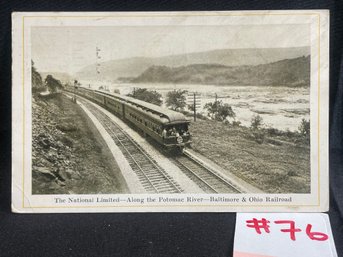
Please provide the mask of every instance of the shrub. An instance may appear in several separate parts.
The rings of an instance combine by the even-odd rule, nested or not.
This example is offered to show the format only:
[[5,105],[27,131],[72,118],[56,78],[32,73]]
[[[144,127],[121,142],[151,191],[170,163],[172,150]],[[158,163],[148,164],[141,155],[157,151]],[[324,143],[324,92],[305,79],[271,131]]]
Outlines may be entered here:
[[296,171],[292,170],[291,170],[287,172],[287,175],[290,176],[297,176],[298,174]]
[[196,113],[196,117],[199,119],[206,120],[209,118],[204,115],[200,113]]
[[294,138],[294,137],[296,133],[293,132],[288,129],[287,129],[285,133],[285,135],[289,138]]
[[48,88],[50,92],[50,93],[54,93],[58,92],[58,90],[63,88],[62,84],[59,80],[55,79],[52,75],[47,75],[47,77],[45,79],[45,83]]
[[234,118],[236,115],[231,106],[228,104],[221,101],[216,101],[212,103],[206,103],[204,107],[204,109],[207,109],[208,113],[209,116],[213,119],[219,121],[225,121],[227,117],[229,117]]
[[46,89],[45,84],[44,86],[43,82],[42,78],[40,74],[37,70],[34,65],[34,63],[31,59],[31,73],[32,93],[37,93],[45,91]]
[[282,135],[282,131],[279,130],[275,128],[270,128],[272,127],[266,129],[266,130],[268,134],[268,135],[273,136],[278,136]]
[[161,106],[163,102],[161,98],[162,98],[162,95],[156,91],[149,90],[145,88],[135,88],[133,92],[127,95],[129,96],[146,102],[160,106]]
[[168,92],[166,98],[166,106],[176,111],[181,110],[183,110],[186,105],[186,98],[185,94],[188,92],[185,90],[175,90]]
[[264,142],[265,138],[265,134],[264,132],[260,130],[255,130],[257,131],[253,132],[254,139],[257,143],[262,144]]
[[241,122],[239,121],[232,121],[232,125],[236,127],[239,127],[241,124]]
[[261,128],[263,124],[263,120],[261,116],[257,114],[258,115],[254,115],[251,120],[251,123],[250,128],[256,130],[260,129]]
[[193,113],[194,111],[194,104],[188,104],[187,106],[188,110],[192,111]]
[[303,118],[298,128],[299,131],[301,135],[306,136],[304,137],[309,137],[310,135],[310,123],[309,119],[308,121]]

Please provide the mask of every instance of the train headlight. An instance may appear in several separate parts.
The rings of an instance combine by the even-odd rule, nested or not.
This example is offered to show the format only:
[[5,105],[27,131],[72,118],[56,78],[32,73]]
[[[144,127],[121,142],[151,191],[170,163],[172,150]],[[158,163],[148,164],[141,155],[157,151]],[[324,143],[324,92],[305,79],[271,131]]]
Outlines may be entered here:
[[183,142],[183,138],[180,136],[178,137],[177,138],[177,143],[181,144]]

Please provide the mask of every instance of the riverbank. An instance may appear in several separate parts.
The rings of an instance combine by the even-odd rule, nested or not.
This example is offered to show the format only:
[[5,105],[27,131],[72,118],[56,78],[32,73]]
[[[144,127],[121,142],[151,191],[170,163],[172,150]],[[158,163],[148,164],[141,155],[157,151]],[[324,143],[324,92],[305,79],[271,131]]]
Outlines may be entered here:
[[[144,88],[152,91],[156,91],[162,95],[162,99],[165,103],[167,93],[174,90],[186,90],[192,95],[187,98],[187,104],[193,104],[192,92],[197,92],[201,95],[197,112],[206,115],[207,111],[204,107],[207,103],[213,103],[216,99],[228,104],[231,106],[236,115],[236,121],[240,121],[243,126],[249,126],[253,116],[259,114],[263,119],[265,126],[284,131],[297,131],[302,119],[310,120],[310,87],[299,87],[295,88],[283,86],[274,87],[262,86],[252,86],[232,85],[222,86],[195,84],[169,84],[153,83],[149,84],[121,83],[115,83],[110,85],[106,86],[112,93],[115,90],[120,92],[123,96],[133,92],[134,88]],[[88,87],[89,83],[92,89],[100,88],[89,82],[82,83]],[[188,111],[187,106],[184,110]]]
[[127,190],[119,169],[116,163],[107,148],[106,144],[101,137],[92,123],[79,106],[61,94],[57,94],[43,97],[34,97],[32,100],[32,194],[90,194],[125,193]]
[[[192,123],[190,128],[193,138],[192,148],[225,169],[228,173],[232,173],[264,191],[268,193],[310,193],[310,153],[309,142],[305,140],[300,140],[295,136],[264,134],[267,131],[259,131],[257,134],[249,128],[241,126],[230,126],[221,122],[210,120],[198,120]],[[264,133],[260,139],[258,133]]]

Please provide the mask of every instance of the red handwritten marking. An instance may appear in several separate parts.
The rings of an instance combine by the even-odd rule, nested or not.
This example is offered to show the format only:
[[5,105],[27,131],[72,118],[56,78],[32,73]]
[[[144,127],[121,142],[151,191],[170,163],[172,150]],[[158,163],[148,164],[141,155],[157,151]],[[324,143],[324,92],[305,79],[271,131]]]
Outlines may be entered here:
[[271,222],[269,221],[264,218],[260,219],[262,220],[258,220],[255,218],[251,219],[253,220],[249,220],[245,221],[249,224],[247,224],[247,227],[252,228],[254,228],[257,233],[259,234],[263,233],[261,231],[262,228],[266,233],[270,233],[269,227],[271,227],[267,224]]
[[324,233],[318,232],[311,232],[312,226],[311,224],[308,224],[306,228],[306,233],[311,240],[324,241],[328,239],[328,235]]
[[[270,229],[269,231],[270,226],[267,224],[271,222],[270,221],[263,218],[260,220],[254,218],[251,220],[246,220],[246,226],[250,228],[254,228],[257,233],[259,234],[263,233],[261,232],[262,228],[266,233],[270,233]],[[294,241],[296,241],[295,233],[303,231],[299,228],[295,228],[295,222],[291,220],[277,220],[273,222],[276,224],[289,224],[291,228],[287,229],[280,229],[281,232],[290,233],[290,239]],[[325,241],[330,237],[326,234],[321,232],[311,232],[312,226],[311,224],[307,224],[306,231],[307,236],[312,240],[321,241]]]
[[295,228],[295,222],[290,220],[280,220],[273,222],[276,224],[290,224],[290,228],[288,229],[281,229],[282,232],[289,232],[290,234],[290,236],[291,240],[295,241],[296,240],[295,236],[295,232],[301,232],[301,229]]

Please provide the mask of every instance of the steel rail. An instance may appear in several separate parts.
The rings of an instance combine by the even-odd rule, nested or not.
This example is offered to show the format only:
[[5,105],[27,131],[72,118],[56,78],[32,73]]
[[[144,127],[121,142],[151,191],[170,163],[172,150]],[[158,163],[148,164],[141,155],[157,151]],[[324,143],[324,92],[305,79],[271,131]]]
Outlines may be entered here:
[[[168,174],[157,164],[155,160],[151,157],[121,128],[116,124],[104,113],[97,109],[89,103],[83,100],[81,100],[85,106],[91,110],[96,117],[99,116],[103,119],[102,123],[106,123],[107,130],[114,136],[121,146],[122,148],[137,167],[139,172],[138,173],[136,168],[135,171],[137,174],[141,173],[145,179],[150,185],[155,192],[159,193],[163,192],[178,193],[182,193],[183,191],[177,183],[172,180]],[[133,164],[129,162],[129,164],[134,171]],[[141,167],[144,165],[144,161],[149,167]],[[137,159],[144,157],[142,160],[137,160]],[[132,154],[132,150],[137,151]],[[140,178],[143,185],[144,181]],[[129,150],[130,147],[133,147],[133,149]],[[140,156],[132,156],[136,154]],[[151,174],[147,174],[148,170]],[[125,145],[126,142],[130,145]],[[143,186],[147,189],[148,190],[147,186]],[[121,135],[124,138],[120,138]]]
[[228,187],[227,188],[237,192],[238,193],[242,193],[242,190],[238,188],[232,183],[228,181],[224,178],[211,169],[192,157],[192,156],[188,154],[186,150],[184,152],[184,158],[186,158],[191,161],[196,165],[198,165],[201,170],[199,170],[198,169],[198,174],[196,174],[197,172],[193,167],[193,169],[190,167],[184,164],[181,159],[176,159],[176,161],[187,169],[193,175],[197,178],[204,184],[208,187],[213,191],[217,192],[218,194],[220,190],[216,189],[215,186],[211,185],[209,181],[205,181],[205,179],[201,178],[201,174],[199,174],[199,172],[207,172],[207,175],[209,175],[224,185]]
[[223,182],[229,185],[237,191],[241,193],[242,193],[242,190],[236,187],[238,186],[235,185],[231,182],[224,178],[219,174],[216,172],[212,170],[208,167],[205,167],[202,163],[195,159],[189,154],[185,151],[184,154],[193,161],[197,163],[203,167],[219,179]]

